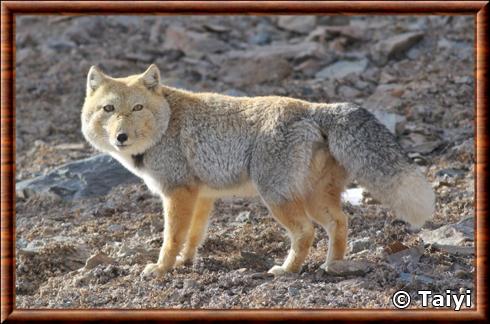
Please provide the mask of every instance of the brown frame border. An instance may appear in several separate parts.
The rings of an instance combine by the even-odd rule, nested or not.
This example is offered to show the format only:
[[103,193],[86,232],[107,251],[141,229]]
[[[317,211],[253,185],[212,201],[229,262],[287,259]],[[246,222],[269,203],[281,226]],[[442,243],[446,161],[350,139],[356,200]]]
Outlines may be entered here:
[[[488,320],[488,300],[485,284],[488,273],[487,262],[488,224],[487,217],[487,172],[488,134],[486,129],[488,104],[486,95],[488,88],[488,1],[325,1],[220,1],[113,2],[105,1],[95,2],[71,1],[34,2],[6,1],[1,3],[1,322],[61,320],[65,321],[100,320],[104,321],[115,320],[135,321],[162,320],[172,321],[187,320],[231,320],[236,319],[264,321],[273,320],[382,320],[386,321],[399,320]],[[108,14],[184,14],[188,15],[233,14],[261,15],[270,14],[413,14],[475,15],[476,28],[475,48],[476,52],[476,129],[476,185],[477,269],[477,310],[463,310],[459,312],[443,310],[412,310],[400,311],[384,309],[354,310],[347,309],[307,310],[296,309],[246,310],[119,310],[115,309],[85,310],[23,310],[15,309],[14,275],[15,257],[15,199],[15,64],[15,14],[59,14],[63,15]]]

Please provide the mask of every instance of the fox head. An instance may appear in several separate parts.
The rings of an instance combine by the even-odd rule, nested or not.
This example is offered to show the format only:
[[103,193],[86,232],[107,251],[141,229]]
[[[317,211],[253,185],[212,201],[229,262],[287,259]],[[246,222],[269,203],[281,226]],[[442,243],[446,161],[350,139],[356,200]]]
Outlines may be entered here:
[[86,95],[81,115],[82,131],[86,139],[97,149],[109,153],[116,153],[136,155],[144,152],[158,141],[167,129],[170,113],[169,105],[161,93],[160,82],[160,73],[157,65],[151,65],[144,73],[123,78],[112,78],[102,72],[95,65],[90,68],[87,79]]

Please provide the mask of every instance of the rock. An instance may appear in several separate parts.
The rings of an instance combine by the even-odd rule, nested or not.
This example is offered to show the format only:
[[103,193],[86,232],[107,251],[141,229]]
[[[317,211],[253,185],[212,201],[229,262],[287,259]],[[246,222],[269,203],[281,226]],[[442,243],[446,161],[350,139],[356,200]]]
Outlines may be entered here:
[[419,42],[423,38],[424,34],[420,32],[409,32],[394,36],[384,40],[379,41],[374,47],[371,56],[374,62],[380,65],[384,65],[389,59],[400,57],[413,46]]
[[17,250],[18,249],[26,248],[28,244],[28,241],[23,238],[21,238],[17,236],[16,240],[15,241]]
[[397,79],[396,77],[387,72],[388,71],[383,70],[380,75],[380,81],[379,79],[380,84],[386,84],[395,82]]
[[470,84],[472,80],[472,78],[468,76],[457,76],[454,78],[454,82],[457,84]]
[[321,268],[325,271],[326,275],[327,274],[335,276],[361,276],[367,273],[372,270],[372,264],[366,261],[339,260],[340,261],[334,261],[329,265]]
[[299,295],[299,289],[295,287],[288,287],[288,293],[289,295],[294,297],[295,296]]
[[255,45],[265,45],[270,43],[271,41],[271,36],[274,31],[269,24],[259,24],[255,30],[250,30],[251,34],[248,37],[248,42]]
[[98,39],[100,34],[105,32],[105,31],[108,26],[105,22],[106,17],[94,17],[86,16],[84,17],[77,17],[73,19],[73,23],[64,31],[63,36],[77,44],[84,44],[92,42]]
[[403,133],[404,127],[406,120],[405,116],[400,115],[383,111],[373,111],[373,113],[376,117],[392,134],[396,135],[400,135]]
[[442,38],[438,41],[437,46],[438,50],[445,52],[450,52],[454,53],[457,57],[463,60],[464,59],[469,59],[472,57],[473,51],[473,47],[470,43],[464,42],[462,42],[452,41],[445,38]]
[[16,50],[16,65],[20,64],[26,61],[28,61],[29,58],[33,56],[34,52],[31,48],[23,48],[19,50]]
[[420,259],[424,252],[423,243],[409,248],[404,245],[400,243],[399,247],[396,247],[402,249],[397,251],[394,247],[390,246],[391,250],[397,252],[391,253],[386,249],[384,250],[389,253],[387,254],[386,258],[388,262],[395,266],[404,263],[409,263],[413,265],[418,263]]
[[249,51],[231,51],[225,55],[215,56],[210,59],[220,67],[220,74],[224,76],[224,81],[240,87],[275,81],[279,79],[287,78],[292,72],[292,67],[288,60],[297,59],[301,59],[305,57],[320,55],[321,51],[320,47],[316,44],[312,43],[304,43],[300,45],[282,44],[274,44],[258,47]]
[[85,269],[88,270],[92,269],[99,265],[103,264],[105,265],[112,264],[115,260],[108,256],[104,253],[100,252],[98,253],[93,255],[89,258],[86,261],[85,265]]
[[71,50],[77,46],[73,41],[62,39],[54,38],[52,38],[47,40],[46,45],[51,49],[58,52],[70,51]]
[[264,45],[270,43],[270,34],[265,31],[260,31],[258,32],[253,34],[248,38],[248,42],[255,45]]
[[349,245],[351,253],[356,253],[370,248],[372,244],[372,240],[368,237],[365,238],[357,239],[350,242]]
[[431,141],[429,142],[421,143],[413,146],[412,149],[413,151],[418,152],[422,154],[428,154],[432,152],[438,148],[443,143],[440,141]]
[[45,175],[30,179],[21,181],[16,183],[16,194],[27,198],[35,194],[51,196],[54,195],[65,200],[76,200],[94,197],[104,196],[115,187],[120,185],[140,182],[140,179],[131,173],[115,160],[111,157],[107,155],[98,155],[93,157],[65,164],[57,168]]
[[43,240],[33,240],[23,247],[18,249],[17,252],[19,255],[32,256],[36,254],[40,253],[46,244],[47,243]]
[[266,272],[257,272],[259,273],[254,273],[250,275],[250,278],[253,279],[258,279],[263,280],[271,278],[275,277],[274,276],[274,274]]
[[372,112],[381,110],[388,111],[392,111],[396,109],[401,106],[402,102],[400,97],[403,92],[403,87],[398,84],[383,84],[378,86],[372,95],[371,95],[364,101],[363,106],[364,107]]
[[198,287],[198,283],[194,280],[190,279],[184,279],[182,288],[185,290],[193,290],[197,288]]
[[455,272],[455,277],[459,278],[460,279],[472,279],[474,273],[470,271],[467,271],[460,269]]
[[427,284],[432,284],[434,281],[434,279],[429,277],[425,275],[416,275],[404,272],[403,271],[400,275],[399,280],[406,284],[416,284],[420,283]]
[[384,249],[386,253],[391,255],[399,252],[402,251],[409,249],[409,247],[398,241],[396,241],[392,243],[385,247],[385,249]]
[[401,141],[408,151],[413,152],[417,152],[421,154],[428,154],[432,152],[444,143],[443,141],[434,138],[430,138],[426,136],[424,130],[413,130]]
[[458,178],[463,178],[466,173],[466,171],[465,170],[452,168],[446,168],[448,169],[443,169],[436,172],[436,177],[445,178],[443,177]]
[[164,48],[171,49],[176,49],[180,50],[190,57],[201,58],[207,54],[212,53],[217,53],[226,51],[229,47],[226,43],[218,39],[210,37],[208,34],[191,31],[182,27],[174,26],[169,26],[166,31],[165,36]]
[[342,193],[342,200],[343,200],[350,203],[351,205],[358,206],[361,204],[363,196],[363,188],[350,188],[352,189],[348,189]]
[[335,15],[331,16],[317,16],[318,24],[322,25],[337,26],[342,26],[349,25],[350,21],[350,17],[348,16],[338,15]]
[[445,225],[437,229],[430,231],[425,230],[419,233],[419,237],[424,240],[424,242],[431,244],[449,245],[458,246],[462,246],[464,242],[469,241],[474,241],[474,218],[475,217],[471,216],[466,218],[455,224],[451,224]]
[[123,16],[113,15],[115,16],[110,16],[110,23],[114,25],[115,26],[121,27],[126,31],[133,30],[139,27],[140,26],[142,21],[139,17],[135,16]]
[[298,44],[280,43],[278,42],[263,46],[257,46],[247,49],[246,51],[242,50],[235,50],[222,54],[211,55],[209,58],[215,65],[219,66],[227,61],[238,61],[238,63],[244,63],[250,60],[274,57],[277,59],[294,60],[292,59],[300,60],[312,57],[322,58],[322,60],[329,59],[326,51],[323,46],[315,42],[310,42],[306,41]]
[[362,94],[362,92],[352,87],[344,85],[341,85],[338,89],[337,91],[340,96],[344,99],[345,98],[346,100],[356,98],[361,96]]
[[408,157],[412,159],[414,163],[415,163],[418,165],[423,166],[427,165],[427,161],[420,153],[416,152],[410,152],[412,153],[408,153]]
[[361,59],[357,60],[350,61],[344,60],[338,61],[324,68],[315,74],[316,79],[341,79],[346,77],[351,74],[359,75],[367,68],[368,64],[368,59]]
[[364,35],[362,30],[354,26],[319,26],[312,31],[307,37],[306,39],[310,41],[315,41],[324,42],[328,40],[334,39],[334,38],[339,36],[343,36],[350,40],[355,41],[362,40]]
[[71,271],[79,269],[83,267],[89,255],[88,246],[85,244],[78,244],[73,239],[61,236],[56,236],[48,239],[36,240],[30,243],[26,248],[17,250],[18,256],[22,256],[32,260],[55,262],[58,269],[65,271]]
[[475,159],[474,154],[474,138],[470,138],[461,143],[457,145],[456,145],[450,149],[450,158],[456,158],[461,161],[472,163]]
[[450,254],[460,255],[465,256],[470,256],[475,255],[475,247],[471,246],[464,246],[448,245],[436,243],[432,245],[432,247],[439,250],[444,251]]
[[151,43],[159,43],[161,40],[161,36],[164,35],[164,30],[165,26],[163,22],[165,20],[161,19],[157,19],[152,26],[150,30],[150,32],[149,39]]
[[119,233],[123,231],[124,230],[124,226],[119,224],[112,224],[107,227],[108,232],[109,231],[115,233]]
[[[299,72],[300,73],[309,78],[312,78],[321,68],[325,66],[325,63],[330,63],[334,61],[335,59],[332,55],[329,60],[331,60],[331,62],[324,62],[324,60],[321,60],[321,61],[316,58],[307,59],[303,62],[298,65],[294,66],[295,71]],[[335,84],[331,89],[332,93],[335,91]],[[339,92],[340,95],[340,89],[338,92]]]
[[289,76],[293,70],[287,60],[272,56],[245,60],[228,60],[221,65],[220,74],[223,75],[223,80],[226,82],[239,87],[259,84],[283,79]]
[[240,260],[239,258],[240,267],[245,267],[249,269],[257,269],[262,268],[267,269],[271,268],[274,264],[274,263],[273,259],[266,255],[256,254],[258,253],[245,251],[240,251]]
[[235,220],[240,223],[250,223],[252,219],[250,211],[242,211],[244,212],[240,212],[238,216],[237,216]]
[[212,22],[210,23],[206,23],[202,26],[207,30],[208,30],[212,32],[221,33],[225,33],[230,31],[230,28],[222,24],[216,23],[212,23]]
[[364,196],[363,202],[367,205],[380,205],[381,203],[377,200],[370,196]]
[[125,58],[131,61],[140,62],[151,63],[154,61],[155,57],[152,55],[139,52],[126,52],[122,54]]
[[316,24],[316,16],[311,16],[296,15],[292,16],[279,16],[277,23],[278,27],[294,32],[305,34],[313,30]]
[[85,144],[83,143],[65,143],[61,144],[54,146],[55,149],[60,150],[73,150],[77,151],[78,150],[82,150],[85,148]]

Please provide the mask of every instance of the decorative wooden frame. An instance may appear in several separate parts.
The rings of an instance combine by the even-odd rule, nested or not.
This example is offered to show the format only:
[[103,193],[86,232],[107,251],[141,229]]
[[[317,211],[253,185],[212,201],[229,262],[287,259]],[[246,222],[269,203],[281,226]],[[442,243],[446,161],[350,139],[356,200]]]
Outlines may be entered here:
[[[72,1],[29,2],[7,1],[1,3],[1,321],[56,320],[72,321],[95,320],[115,320],[134,321],[161,320],[173,321],[182,320],[255,320],[259,321],[276,320],[383,320],[387,321],[407,319],[418,320],[428,319],[437,320],[488,320],[488,297],[485,284],[488,273],[488,243],[487,198],[487,174],[488,132],[485,126],[487,122],[488,58],[488,1],[308,1],[212,1],[120,2],[100,1],[94,2]],[[476,24],[475,46],[476,54],[476,135],[476,222],[477,304],[475,310],[462,310],[458,312],[445,310],[331,309],[323,310],[318,309],[234,310],[157,310],[107,309],[39,310],[15,309],[15,137],[15,95],[14,91],[15,77],[15,16],[23,14],[101,15],[110,14],[184,14],[188,15],[241,14],[256,15],[273,14],[357,14],[474,15]]]

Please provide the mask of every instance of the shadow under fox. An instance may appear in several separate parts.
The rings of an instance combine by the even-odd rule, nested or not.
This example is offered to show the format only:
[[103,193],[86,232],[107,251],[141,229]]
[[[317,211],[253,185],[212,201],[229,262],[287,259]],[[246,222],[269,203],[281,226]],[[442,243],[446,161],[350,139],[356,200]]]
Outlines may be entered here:
[[434,194],[430,185],[407,157],[391,133],[363,108],[349,103],[313,103],[285,97],[233,97],[211,93],[194,93],[161,85],[159,69],[152,64],[144,73],[123,78],[111,78],[93,66],[88,75],[86,96],[82,112],[82,131],[87,140],[96,148],[111,155],[132,172],[143,179],[151,191],[161,196],[164,206],[164,239],[158,261],[146,267],[142,275],[160,275],[178,265],[192,262],[203,239],[215,199],[225,196],[260,196],[274,217],[288,232],[291,242],[289,254],[283,264],[275,266],[268,271],[276,275],[299,271],[310,249],[314,235],[313,221],[324,227],[329,237],[328,254],[323,267],[343,258],[346,251],[348,220],[341,207],[341,194],[349,181],[355,180],[370,191],[372,195],[394,211],[396,216],[416,226],[421,226],[434,212]]

